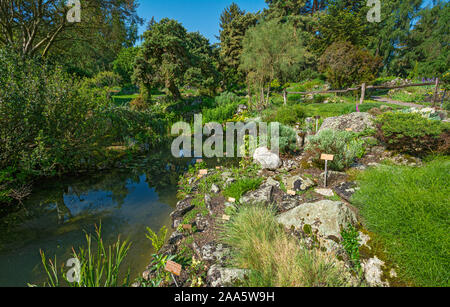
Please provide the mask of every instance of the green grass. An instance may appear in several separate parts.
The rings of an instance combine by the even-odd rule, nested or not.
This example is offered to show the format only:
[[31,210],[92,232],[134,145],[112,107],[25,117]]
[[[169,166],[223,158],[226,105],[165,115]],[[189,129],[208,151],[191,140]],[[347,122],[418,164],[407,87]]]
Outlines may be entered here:
[[222,235],[223,241],[233,247],[232,264],[236,267],[250,270],[248,278],[244,282],[243,286],[252,287],[332,287],[348,286],[348,274],[341,263],[336,261],[336,257],[317,249],[308,250],[296,239],[286,233],[281,225],[276,221],[275,212],[269,208],[260,206],[242,206],[229,223],[225,224]]
[[226,188],[225,189],[223,193],[225,197],[231,197],[239,201],[240,197],[249,191],[256,190],[261,184],[263,180],[264,179],[260,177],[258,178],[244,178],[232,183]]
[[122,106],[126,105],[139,96],[139,94],[135,94],[131,95],[118,95],[112,96],[112,100],[115,105],[118,106]]
[[448,234],[450,230],[450,187],[448,183],[450,171],[450,161],[448,157],[436,159],[419,168],[414,168],[399,166],[385,166],[367,171],[358,176],[361,188],[354,196],[353,200],[359,208],[369,230],[378,235],[386,246],[388,254],[392,261],[400,266],[402,278],[413,281],[417,286],[449,286],[450,258],[450,243]]

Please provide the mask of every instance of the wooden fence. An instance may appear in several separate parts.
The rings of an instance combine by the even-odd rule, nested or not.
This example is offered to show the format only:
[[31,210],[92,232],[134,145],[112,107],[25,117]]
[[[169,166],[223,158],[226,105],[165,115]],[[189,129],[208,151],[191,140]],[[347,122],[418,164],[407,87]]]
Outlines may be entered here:
[[436,82],[419,83],[413,84],[409,84],[394,86],[382,86],[384,85],[378,86],[371,85],[367,86],[365,82],[361,85],[353,88],[349,88],[340,90],[334,90],[302,92],[289,92],[285,89],[283,92],[284,103],[287,104],[287,98],[289,94],[312,95],[318,94],[337,93],[346,93],[354,91],[361,91],[360,105],[364,102],[366,90],[371,89],[396,89],[414,87],[435,85],[435,91],[433,99],[433,107],[435,107],[439,96],[439,79],[436,79]]

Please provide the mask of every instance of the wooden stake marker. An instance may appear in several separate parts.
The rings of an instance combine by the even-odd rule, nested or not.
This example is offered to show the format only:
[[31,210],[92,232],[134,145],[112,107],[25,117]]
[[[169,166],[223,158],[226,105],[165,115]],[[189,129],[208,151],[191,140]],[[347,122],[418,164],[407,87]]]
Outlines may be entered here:
[[334,159],[334,155],[326,154],[322,154],[321,156],[321,160],[325,160],[325,171],[324,186],[327,187],[328,169],[328,161],[333,161]]
[[172,261],[167,261],[165,268],[166,271],[170,273],[174,281],[176,286],[178,287],[178,285],[174,276],[174,275],[179,276],[181,275],[182,266],[179,264]]
[[208,170],[207,169],[203,169],[199,171],[199,175],[202,175],[203,176],[208,174]]
[[353,129],[351,128],[347,128],[346,131],[349,132],[353,132]]
[[230,221],[231,217],[227,215],[223,215],[222,218],[222,220],[229,221]]
[[235,203],[236,201],[236,199],[234,198],[230,198],[232,197],[228,198],[228,201],[232,203]]
[[203,159],[198,159],[197,158],[196,163],[202,163],[203,161]]

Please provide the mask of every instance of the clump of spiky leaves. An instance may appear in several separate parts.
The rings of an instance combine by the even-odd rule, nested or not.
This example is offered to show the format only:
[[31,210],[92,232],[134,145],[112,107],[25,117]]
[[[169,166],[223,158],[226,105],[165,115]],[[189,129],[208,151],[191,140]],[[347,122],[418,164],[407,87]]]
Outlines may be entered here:
[[[69,271],[65,272],[64,264],[58,273],[56,255],[53,262],[51,259],[46,259],[45,253],[41,250],[41,258],[44,269],[46,271],[48,279],[43,286],[57,287],[61,286],[80,287],[108,287],[129,286],[130,282],[129,275],[129,268],[124,280],[120,283],[120,269],[131,245],[128,241],[121,241],[120,236],[114,244],[105,247],[101,234],[101,225],[95,229],[94,244],[92,235],[86,233],[87,248],[79,248],[78,252],[73,249],[73,256],[78,262],[79,266],[70,277],[67,274],[71,272],[70,268],[65,268]],[[61,281],[64,281],[64,285]]]
[[164,245],[168,230],[164,225],[159,231],[158,233],[154,232],[151,228],[147,227],[147,230],[148,234],[145,234],[148,239],[152,242],[152,245],[157,253],[160,251],[163,246]]
[[307,249],[305,245],[286,233],[283,228],[276,220],[275,211],[263,206],[241,206],[230,223],[225,224],[223,231],[223,241],[233,247],[234,253],[232,261],[233,265],[250,271],[248,279],[244,281],[244,286],[257,287],[297,287],[328,286],[332,287],[351,286],[350,275],[346,270],[344,264],[336,259],[335,255],[316,249]]

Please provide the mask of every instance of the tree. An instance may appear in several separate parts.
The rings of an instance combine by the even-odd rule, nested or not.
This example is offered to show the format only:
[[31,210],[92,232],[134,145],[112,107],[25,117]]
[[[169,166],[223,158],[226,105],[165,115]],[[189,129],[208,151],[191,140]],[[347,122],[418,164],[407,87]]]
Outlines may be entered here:
[[303,42],[298,35],[294,35],[294,27],[288,23],[279,23],[275,20],[264,22],[247,31],[243,44],[243,50],[241,62],[241,67],[248,75],[248,80],[255,85],[261,92],[260,104],[264,102],[264,88],[267,84],[267,96],[265,103],[269,104],[270,84],[275,78],[282,80],[286,80],[296,74],[307,61],[309,54],[305,47]]
[[369,52],[351,44],[350,42],[336,42],[329,46],[320,58],[319,69],[327,75],[328,80],[334,88],[342,89],[343,88],[355,84],[359,84],[362,82],[367,82],[375,79],[377,73],[381,65],[382,58],[373,56]]
[[219,73],[217,69],[217,53],[214,47],[210,44],[208,39],[207,39],[198,32],[197,32],[187,34],[187,43],[190,61],[190,66],[187,70],[184,77],[185,83],[187,85],[193,86],[207,91],[207,94],[214,95],[219,82]]
[[417,62],[417,74],[421,76],[430,78],[435,77],[447,71],[450,61],[450,35],[449,31],[450,17],[450,2],[439,1],[434,7],[428,7],[422,10],[419,15],[419,19],[412,30],[406,41],[405,46],[400,52],[401,56],[408,60],[404,64],[403,71],[415,67]]
[[227,83],[226,87],[230,87],[244,81],[244,76],[239,70],[240,60],[243,48],[242,46],[242,42],[248,29],[257,23],[257,15],[247,13],[239,8],[237,4],[233,3],[224,10],[220,18],[220,57],[221,61],[220,70],[224,76],[224,79]]
[[108,29],[112,32],[119,33],[119,28],[125,22],[134,23],[142,21],[136,15],[137,4],[135,0],[106,0],[102,1],[92,0],[84,0],[82,4],[82,22],[69,22],[66,17],[70,8],[60,0],[0,0],[0,43],[14,49],[20,54],[27,56],[39,53],[44,56],[59,43],[78,36],[83,33],[82,39],[98,43],[95,39],[98,31]]
[[130,84],[131,80],[134,70],[134,66],[136,57],[139,51],[139,47],[128,47],[130,48],[125,48],[121,50],[116,59],[113,63],[113,68],[114,72],[121,76],[122,80],[124,84]]
[[183,83],[184,75],[190,66],[190,60],[186,29],[177,21],[165,18],[158,23],[156,22],[150,26],[143,36],[144,40],[143,44],[137,56],[134,73],[134,79],[141,87],[144,92],[144,97],[147,98],[150,93],[152,88],[164,86],[171,94],[176,99],[182,98],[178,87]]

